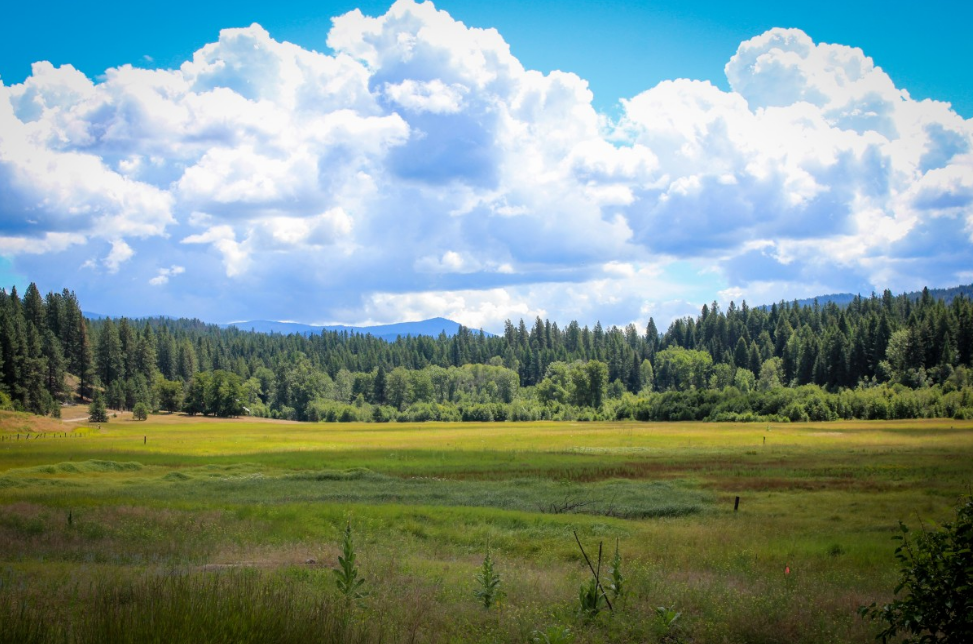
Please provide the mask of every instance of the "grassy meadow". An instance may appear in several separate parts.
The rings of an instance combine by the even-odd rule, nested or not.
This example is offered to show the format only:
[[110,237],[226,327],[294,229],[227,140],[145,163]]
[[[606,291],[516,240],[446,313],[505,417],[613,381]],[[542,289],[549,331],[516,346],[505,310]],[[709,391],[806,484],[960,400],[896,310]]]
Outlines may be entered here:
[[[872,642],[877,628],[857,616],[858,605],[889,600],[898,575],[892,538],[901,519],[914,528],[923,520],[944,520],[973,483],[973,421],[847,422],[769,425],[680,423],[316,424],[250,419],[227,420],[156,414],[139,423],[122,414],[99,427],[71,419],[67,409],[64,422],[0,411],[0,642],[207,641],[234,642]],[[579,587],[591,577],[574,537],[575,531],[593,559],[603,543],[602,577],[617,546],[622,558],[623,594],[593,617],[579,614]],[[366,596],[350,603],[338,595],[334,573],[346,525],[351,527]],[[474,596],[475,578],[488,547],[505,594],[497,605],[485,610]],[[681,613],[669,626],[656,614],[660,605]]]

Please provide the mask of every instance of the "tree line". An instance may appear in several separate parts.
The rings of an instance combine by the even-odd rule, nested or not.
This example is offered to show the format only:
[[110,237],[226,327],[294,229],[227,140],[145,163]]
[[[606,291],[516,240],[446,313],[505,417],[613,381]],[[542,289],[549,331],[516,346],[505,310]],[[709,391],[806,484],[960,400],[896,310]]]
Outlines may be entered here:
[[[184,319],[86,319],[73,292],[50,293],[44,298],[32,283],[20,298],[15,288],[0,291],[0,405],[45,414],[57,414],[61,400],[102,398],[110,409],[132,409],[140,403],[150,409],[222,416],[246,414],[302,420],[458,420],[610,417],[652,419],[750,418],[887,417],[901,413],[962,415],[973,403],[943,404],[944,396],[970,388],[973,347],[973,304],[965,291],[951,293],[948,301],[925,289],[916,295],[856,297],[844,306],[779,302],[769,307],[703,305],[699,316],[677,319],[661,334],[651,317],[644,328],[565,325],[537,318],[531,323],[506,321],[503,333],[495,336],[461,327],[456,335],[401,337],[392,343],[366,334],[332,331],[308,335],[263,334]],[[838,404],[842,396],[867,401],[861,405]],[[890,403],[910,396],[921,405]],[[907,391],[939,392],[918,398]]]

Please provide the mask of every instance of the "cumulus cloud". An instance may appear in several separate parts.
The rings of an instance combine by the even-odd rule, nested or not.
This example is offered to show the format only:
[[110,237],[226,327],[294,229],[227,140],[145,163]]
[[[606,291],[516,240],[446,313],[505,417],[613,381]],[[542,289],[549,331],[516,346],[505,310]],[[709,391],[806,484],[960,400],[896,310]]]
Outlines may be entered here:
[[203,233],[188,236],[182,240],[182,244],[209,244],[221,253],[227,277],[237,277],[246,271],[250,264],[250,237],[242,242],[238,242],[233,228],[228,225],[212,226]]
[[155,286],[161,286],[167,284],[170,277],[179,275],[185,272],[185,267],[177,265],[173,265],[168,268],[159,268],[157,275],[149,280],[149,284]]
[[129,260],[135,255],[135,251],[122,239],[116,239],[111,242],[111,250],[103,261],[109,273],[117,273],[121,265]]
[[[313,52],[275,39],[259,25],[227,30],[176,69],[113,68],[95,83],[72,67],[37,63],[25,83],[0,87],[0,252],[34,280],[73,287],[99,311],[134,288],[121,271],[158,287],[184,272],[174,313],[221,320],[261,317],[345,322],[387,321],[442,315],[494,330],[507,317],[543,315],[619,324],[686,311],[689,304],[728,298],[757,302],[846,290],[959,283],[968,277],[973,248],[973,126],[940,101],[915,101],[859,48],[815,42],[798,29],[774,29],[743,42],[725,67],[730,92],[703,81],[669,80],[621,101],[622,114],[614,121],[595,112],[587,82],[575,74],[524,69],[498,31],[467,26],[428,3],[399,0],[382,16],[366,16],[357,10],[335,18],[327,40],[331,53]],[[62,268],[84,264],[104,269],[87,272],[89,292]]]

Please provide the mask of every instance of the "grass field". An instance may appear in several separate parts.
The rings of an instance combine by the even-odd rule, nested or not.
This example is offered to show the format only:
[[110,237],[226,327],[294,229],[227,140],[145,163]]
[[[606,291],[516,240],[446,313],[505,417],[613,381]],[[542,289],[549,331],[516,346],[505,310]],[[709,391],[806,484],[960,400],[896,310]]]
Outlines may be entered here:
[[[594,423],[328,425],[159,415],[138,423],[122,415],[98,427],[0,412],[0,642],[178,641],[593,642],[871,642],[878,628],[858,618],[857,605],[888,600],[898,577],[891,539],[900,519],[911,525],[947,518],[960,497],[973,487],[973,421],[860,422],[782,425]],[[603,542],[606,562],[618,543],[626,589],[610,612],[579,616],[579,587],[591,576],[575,542],[575,531],[591,556]],[[351,526],[368,597],[351,603],[340,600],[333,574],[345,525]],[[499,605],[485,611],[474,596],[474,577],[489,546],[505,595]],[[657,606],[674,607],[681,615],[669,628],[656,616]]]

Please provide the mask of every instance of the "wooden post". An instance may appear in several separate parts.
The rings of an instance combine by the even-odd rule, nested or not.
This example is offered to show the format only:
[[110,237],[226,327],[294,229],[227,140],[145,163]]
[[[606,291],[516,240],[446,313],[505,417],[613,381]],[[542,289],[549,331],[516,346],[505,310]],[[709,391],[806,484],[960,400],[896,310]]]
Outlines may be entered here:
[[735,497],[734,512],[738,511],[740,500],[740,498],[741,497],[737,496]]
[[143,439],[143,444],[145,445],[147,442],[147,436],[144,436]]

